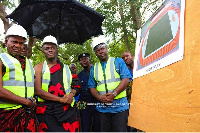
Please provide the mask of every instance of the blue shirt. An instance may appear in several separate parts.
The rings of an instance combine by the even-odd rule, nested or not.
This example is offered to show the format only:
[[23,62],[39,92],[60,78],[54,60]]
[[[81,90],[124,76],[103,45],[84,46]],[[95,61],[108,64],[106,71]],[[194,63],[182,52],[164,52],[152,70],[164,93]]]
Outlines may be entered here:
[[[106,105],[102,103],[98,102],[96,107],[99,112],[108,113],[116,113],[124,111],[129,109],[129,105],[127,99],[127,97],[123,97],[125,98],[115,99],[114,100],[114,101],[108,105]],[[120,58],[115,58],[115,67],[117,72],[120,76],[120,79],[129,78],[129,79],[132,78],[132,77],[124,61]],[[94,78],[94,66],[93,66],[90,71],[90,74],[88,82],[88,88],[96,88],[97,86],[97,84]],[[107,63],[108,62],[104,62],[102,63],[101,63],[103,71],[105,72],[105,67]]]
[[79,99],[80,101],[84,100],[82,101],[91,102],[92,103],[97,101],[96,98],[94,98],[90,92],[90,89],[88,87],[88,83],[89,75],[84,71],[86,70],[82,70],[79,74],[78,72],[78,77],[81,82],[81,91]]
[[132,77],[130,80],[131,82],[133,79],[133,75],[132,70],[128,68],[130,73]]

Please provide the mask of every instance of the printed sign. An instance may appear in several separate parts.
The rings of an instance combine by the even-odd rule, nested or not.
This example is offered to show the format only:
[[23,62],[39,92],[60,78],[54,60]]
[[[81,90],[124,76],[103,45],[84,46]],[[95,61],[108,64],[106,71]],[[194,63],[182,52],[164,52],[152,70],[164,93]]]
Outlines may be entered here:
[[164,4],[160,7],[158,11],[154,13],[154,14],[143,26],[139,31],[138,29],[138,36],[136,44],[136,49],[135,54],[133,78],[136,78],[142,76],[159,69],[183,59],[184,47],[184,19],[185,1],[183,0],[166,0]]

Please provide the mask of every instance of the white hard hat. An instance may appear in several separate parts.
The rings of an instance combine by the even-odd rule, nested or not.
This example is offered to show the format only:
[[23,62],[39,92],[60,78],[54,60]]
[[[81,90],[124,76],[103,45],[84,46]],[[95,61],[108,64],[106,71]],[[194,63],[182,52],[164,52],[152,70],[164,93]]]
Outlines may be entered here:
[[6,37],[13,35],[19,36],[24,38],[27,39],[27,32],[26,31],[22,26],[18,25],[14,25],[12,26],[8,29],[6,33]]
[[102,43],[104,43],[105,45],[106,41],[105,36],[101,35],[100,36],[93,38],[92,45],[93,49],[98,45]]
[[42,45],[45,43],[52,43],[58,45],[57,43],[57,39],[53,36],[49,35],[50,36],[46,36],[43,40]]

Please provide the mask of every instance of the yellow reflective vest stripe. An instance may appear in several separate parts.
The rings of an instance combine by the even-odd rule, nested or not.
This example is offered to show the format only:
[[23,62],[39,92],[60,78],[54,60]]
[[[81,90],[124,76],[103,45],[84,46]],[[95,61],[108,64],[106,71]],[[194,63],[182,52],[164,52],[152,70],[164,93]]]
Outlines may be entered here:
[[[0,53],[0,57],[2,64],[4,64],[6,68],[6,71],[3,77],[2,76],[3,83],[3,87],[8,90],[17,95],[21,97],[33,97],[34,93],[34,70],[29,60],[26,57],[25,72],[25,78],[24,76],[21,65],[21,63],[15,58],[6,53],[2,53],[1,55]],[[20,108],[22,105],[8,103],[5,101],[0,100],[0,108],[4,108],[5,110],[14,109]],[[26,92],[25,86],[26,84],[27,90]],[[25,85],[25,81],[26,79],[26,83]]]
[[[65,92],[65,94],[69,94],[71,91],[71,87],[72,77],[71,72],[68,66],[64,64],[63,71],[63,81]],[[46,61],[44,61],[42,72],[42,89],[47,92],[49,92],[48,89],[49,89],[48,85],[49,87],[50,77],[50,70],[48,66]],[[38,101],[42,102],[46,101],[43,99],[38,97]],[[71,105],[72,107],[74,104],[75,100],[73,97],[73,101]]]
[[[105,93],[111,92],[119,85],[121,81],[120,76],[117,72],[115,68],[115,58],[111,57],[110,56],[105,67],[105,73],[104,73],[100,62],[95,63],[94,68],[94,78],[97,83],[97,88],[96,88],[100,95],[107,94]],[[123,91],[114,98],[117,99],[121,98],[126,97],[126,90]]]

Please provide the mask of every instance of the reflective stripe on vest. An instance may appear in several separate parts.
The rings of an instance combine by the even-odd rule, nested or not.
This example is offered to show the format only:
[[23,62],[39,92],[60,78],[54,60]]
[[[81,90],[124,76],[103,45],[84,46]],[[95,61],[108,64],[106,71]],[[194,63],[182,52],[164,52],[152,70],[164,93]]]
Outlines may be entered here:
[[[25,86],[24,75],[21,67],[21,63],[15,58],[6,53],[2,53],[0,56],[0,58],[2,62],[2,64],[4,64],[6,68],[6,71],[3,77],[2,76],[3,83],[3,87],[8,90],[21,97],[25,97]],[[26,57],[26,63],[25,72],[27,91],[27,97],[33,97],[34,93],[34,71],[32,66],[29,60]],[[11,104],[0,100],[0,108],[9,109],[15,109],[21,107],[21,105],[15,104]]]
[[[64,64],[63,71],[63,81],[65,92],[65,94],[69,94],[71,91],[71,87],[72,77],[71,72],[68,66]],[[48,89],[49,89],[48,85],[49,87],[50,77],[50,70],[48,66],[46,61],[44,61],[42,72],[42,89],[47,92],[49,92]],[[43,99],[38,97],[38,101],[42,102],[46,100]],[[73,101],[71,105],[72,106],[73,106],[75,101],[73,97]]]
[[[94,68],[94,79],[96,80],[97,84],[97,88],[96,88],[100,95],[106,94],[106,88],[107,86],[107,91],[110,92],[111,92],[119,85],[121,81],[120,76],[116,71],[115,66],[115,58],[111,57],[110,57],[107,62],[105,69],[105,80],[104,77],[104,73],[100,62],[95,63]],[[126,90],[123,91],[114,98],[117,99],[121,98],[126,97]]]

